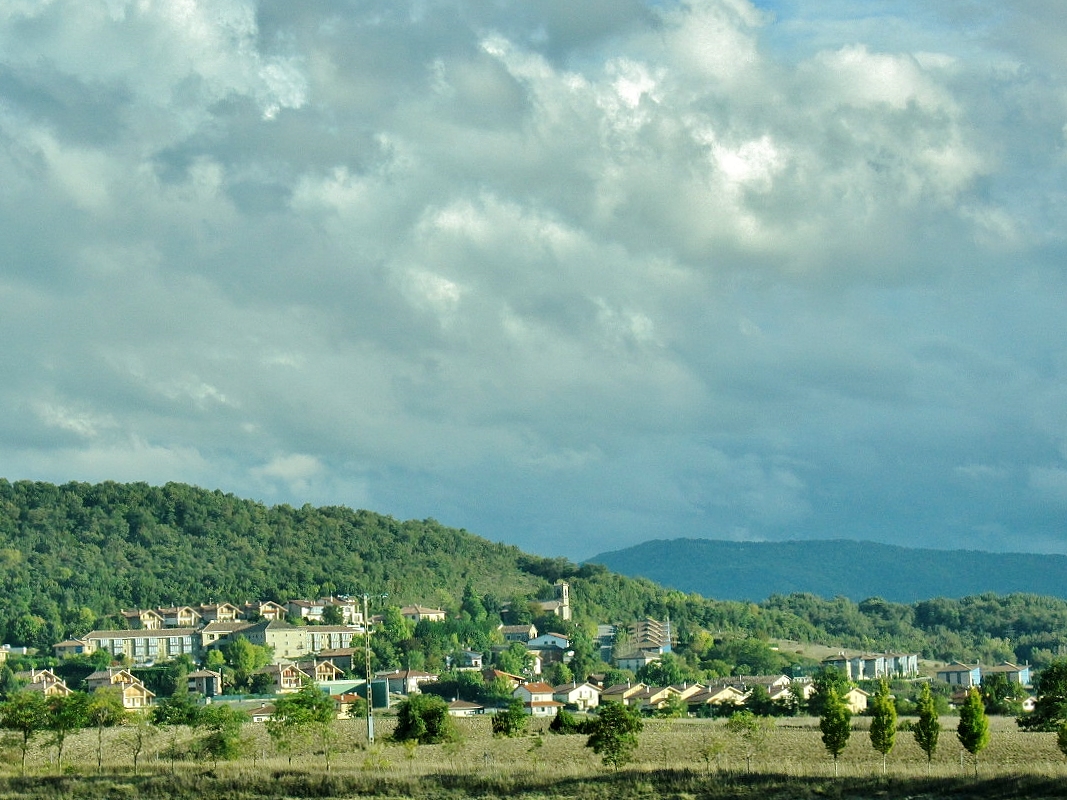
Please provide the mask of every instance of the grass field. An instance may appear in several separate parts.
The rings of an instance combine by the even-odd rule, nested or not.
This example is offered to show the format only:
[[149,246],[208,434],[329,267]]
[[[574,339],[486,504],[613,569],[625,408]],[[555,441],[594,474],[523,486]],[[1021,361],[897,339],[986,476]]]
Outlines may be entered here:
[[[457,744],[413,747],[380,743],[367,748],[363,721],[340,722],[331,772],[327,775],[322,754],[308,751],[289,760],[273,753],[263,725],[245,725],[253,754],[237,762],[210,764],[170,761],[163,755],[173,740],[170,730],[155,735],[141,758],[141,775],[133,776],[130,729],[105,731],[103,774],[96,775],[96,732],[87,730],[68,740],[61,769],[53,760],[53,750],[36,744],[31,752],[25,779],[19,776],[18,751],[6,750],[0,784],[0,798],[191,797],[206,798],[497,797],[647,798],[656,797],[696,798],[909,797],[1067,797],[1067,761],[1057,748],[1054,735],[1019,732],[1011,719],[993,718],[990,747],[981,754],[978,782],[969,755],[962,766],[953,718],[944,718],[940,747],[930,766],[908,732],[899,732],[885,778],[881,773],[881,757],[870,747],[865,719],[857,718],[851,740],[839,762],[839,778],[821,743],[816,719],[780,719],[760,752],[753,753],[749,772],[742,743],[727,735],[720,720],[648,720],[634,762],[616,774],[606,770],[581,736],[557,736],[536,731],[517,739],[493,739],[487,718],[457,720],[464,735]],[[378,718],[379,742],[391,732],[390,718]],[[178,735],[179,742],[192,735],[183,729]]]

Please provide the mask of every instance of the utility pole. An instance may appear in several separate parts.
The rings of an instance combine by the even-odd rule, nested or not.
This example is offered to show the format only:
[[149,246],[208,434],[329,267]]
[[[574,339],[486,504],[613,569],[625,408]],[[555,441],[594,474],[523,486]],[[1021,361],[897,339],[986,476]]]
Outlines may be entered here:
[[[368,745],[373,744],[375,740],[373,707],[372,662],[371,635],[371,622],[369,614],[369,593],[362,594],[365,653],[365,666],[367,713],[367,735]],[[388,597],[383,594],[381,598]]]

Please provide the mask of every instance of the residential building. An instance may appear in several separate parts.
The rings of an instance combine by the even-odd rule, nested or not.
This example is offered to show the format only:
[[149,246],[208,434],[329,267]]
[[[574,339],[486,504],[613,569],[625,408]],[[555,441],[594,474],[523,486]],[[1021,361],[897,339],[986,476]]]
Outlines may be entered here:
[[80,639],[68,639],[53,645],[54,654],[57,659],[61,659],[70,656],[92,653],[94,649],[90,643]]
[[327,650],[351,648],[353,639],[362,639],[364,634],[363,629],[348,625],[314,625],[300,628],[307,640],[306,646],[308,651],[315,653]]
[[562,634],[549,632],[537,636],[526,642],[527,648],[531,650],[545,649],[554,648],[567,651],[570,647],[569,639]]
[[553,686],[543,682],[533,682],[520,685],[512,692],[513,696],[522,700],[527,714],[536,717],[554,717],[564,704],[553,699]]
[[343,678],[344,674],[342,670],[335,665],[332,661],[315,659],[310,661],[300,662],[297,665],[302,671],[311,676],[316,683],[320,683],[339,680]]
[[456,663],[456,668],[460,670],[481,670],[484,666],[484,657],[482,653],[469,650],[463,650],[458,655]]
[[287,615],[287,611],[286,607],[273,601],[257,601],[253,602],[246,602],[242,608],[242,617],[251,621],[265,620],[278,621],[284,621]]
[[194,609],[201,617],[204,623],[217,622],[233,622],[243,618],[242,610],[229,602],[213,604],[201,604]]
[[203,669],[187,673],[187,691],[192,694],[198,694],[206,698],[210,698],[223,694],[222,677],[220,673],[210,670]]
[[601,703],[614,702],[624,705],[629,705],[629,699],[635,695],[642,693],[649,688],[648,685],[640,682],[632,684],[628,682],[624,684],[616,684],[603,689],[600,700]]
[[177,628],[200,628],[204,623],[202,616],[193,608],[189,606],[176,606],[172,607],[156,609],[157,613],[163,617],[164,623],[164,627]]
[[457,717],[471,717],[481,715],[485,713],[485,707],[481,704],[456,699],[448,703],[448,712],[450,716]]
[[1005,676],[1009,682],[1018,684],[1021,686],[1030,686],[1031,680],[1030,669],[1028,665],[1021,666],[1008,662],[1004,662],[995,666],[980,668],[981,679],[984,680],[987,675],[997,674],[1001,674]]
[[513,689],[525,681],[525,677],[490,668],[482,671],[483,682],[487,684],[499,678],[504,680],[511,684]]
[[846,692],[842,699],[845,704],[853,714],[862,714],[867,710],[870,694],[861,689],[855,687]]
[[257,670],[255,674],[265,674],[270,676],[272,692],[277,693],[296,693],[307,683],[311,683],[312,678],[295,664],[290,662],[275,662]]
[[46,697],[67,696],[73,692],[66,685],[64,680],[55,675],[50,669],[32,669],[28,671],[15,673],[15,677],[19,680],[25,682],[23,691],[37,692],[42,694]]
[[697,713],[701,706],[713,705],[738,706],[742,705],[747,694],[735,685],[720,684],[698,691],[685,699],[691,713]]
[[422,621],[436,622],[445,620],[447,615],[444,610],[424,607],[416,604],[400,607],[400,613],[404,618],[416,624]]
[[981,671],[980,665],[969,666],[958,662],[954,662],[936,671],[937,679],[955,686],[961,686],[965,688],[980,685]]
[[556,663],[567,663],[574,657],[574,652],[570,647],[569,638],[557,633],[548,633],[538,636],[526,643],[527,649],[533,654],[540,659],[541,663],[535,670],[535,674],[540,674],[544,665],[548,665]]
[[153,703],[155,695],[137,678],[127,669],[121,668],[111,668],[91,673],[85,680],[86,684],[91,692],[108,691],[117,692],[122,700],[123,707],[127,709],[135,709],[146,708]]
[[192,628],[164,628],[120,631],[92,631],[80,639],[87,645],[83,652],[107,651],[115,659],[129,658],[134,665],[146,665],[161,661],[168,661],[185,654],[197,660],[201,651],[199,632]]
[[132,610],[120,611],[121,615],[125,618],[131,629],[155,630],[164,627],[165,623],[163,615],[156,611],[151,609],[146,609],[142,610]]
[[635,649],[616,656],[615,663],[618,668],[636,672],[643,667],[661,660],[661,654],[658,649]]
[[213,621],[206,624],[200,631],[201,647],[205,650],[221,645],[236,638],[243,631],[251,627],[253,623],[241,620],[234,621]]
[[525,644],[538,635],[537,627],[532,624],[520,624],[518,625],[500,625],[498,628],[506,642],[519,642]]
[[253,644],[272,648],[274,664],[289,660],[295,660],[307,655],[311,652],[308,639],[306,635],[307,627],[291,625],[280,621],[263,620],[241,630],[240,634]]
[[598,707],[600,700],[600,692],[599,688],[587,682],[579,683],[575,681],[552,688],[552,699],[561,703],[565,706],[580,711],[586,711]]
[[251,709],[247,712],[252,723],[264,723],[271,720],[276,712],[276,706],[272,703],[261,702],[259,706]]
[[407,695],[420,692],[420,684],[438,681],[439,675],[419,670],[409,670],[382,671],[375,674],[375,678],[379,680],[386,680],[388,684],[388,692],[395,694]]
[[364,650],[351,647],[327,649],[319,650],[315,656],[316,661],[323,660],[329,660],[338,668],[346,672],[351,673],[358,671],[363,675],[364,655]]

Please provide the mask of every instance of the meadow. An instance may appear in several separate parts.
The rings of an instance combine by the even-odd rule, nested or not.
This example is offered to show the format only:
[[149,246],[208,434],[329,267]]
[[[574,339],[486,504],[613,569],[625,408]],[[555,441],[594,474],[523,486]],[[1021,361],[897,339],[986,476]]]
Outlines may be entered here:
[[880,757],[869,744],[866,719],[856,718],[851,741],[838,762],[838,776],[821,742],[816,719],[779,719],[763,745],[753,752],[726,732],[721,721],[689,719],[647,721],[633,762],[616,773],[604,767],[582,737],[549,735],[546,723],[532,722],[530,734],[512,739],[492,738],[487,717],[457,720],[463,736],[454,744],[415,747],[385,742],[393,721],[386,717],[377,719],[378,742],[368,748],[363,721],[339,721],[329,773],[322,752],[312,745],[291,760],[274,752],[263,725],[245,725],[249,748],[245,758],[216,765],[171,759],[167,749],[188,742],[193,732],[164,730],[150,736],[140,758],[139,775],[132,770],[134,728],[105,730],[103,770],[97,774],[97,732],[84,731],[67,740],[62,765],[55,763],[54,750],[38,740],[31,750],[25,777],[20,776],[18,751],[7,746],[0,782],[0,798],[300,798],[434,798],[495,797],[597,799],[758,797],[764,800],[779,798],[1067,797],[1067,763],[1052,734],[1021,733],[1010,718],[993,718],[990,746],[981,754],[977,780],[969,754],[962,761],[953,718],[944,717],[940,745],[931,765],[908,732],[900,731],[884,777]]

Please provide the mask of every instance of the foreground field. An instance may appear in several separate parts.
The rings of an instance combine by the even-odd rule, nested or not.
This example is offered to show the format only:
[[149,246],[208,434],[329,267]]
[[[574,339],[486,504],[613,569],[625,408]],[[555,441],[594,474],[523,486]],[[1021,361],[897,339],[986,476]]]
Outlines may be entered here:
[[[170,760],[165,753],[170,746],[189,740],[190,732],[154,734],[141,756],[141,775],[132,774],[133,730],[105,731],[103,773],[96,775],[96,733],[86,731],[67,741],[62,767],[53,761],[54,749],[34,746],[24,778],[18,776],[18,752],[7,749],[7,771],[0,779],[0,798],[181,797],[218,798],[485,797],[639,798],[653,797],[701,798],[896,797],[1063,797],[1067,792],[1067,765],[1051,734],[1021,733],[1011,720],[994,719],[990,747],[982,754],[977,782],[969,756],[962,764],[952,718],[944,718],[941,744],[933,764],[928,766],[909,733],[899,732],[886,777],[881,775],[881,759],[870,746],[863,718],[856,720],[856,729],[839,763],[839,778],[822,746],[815,719],[780,720],[762,748],[752,753],[749,771],[744,744],[728,736],[720,722],[702,720],[648,721],[634,762],[616,775],[607,771],[579,736],[562,737],[538,732],[516,739],[491,738],[488,718],[461,720],[462,740],[453,745],[409,747],[381,743],[366,748],[364,724],[357,721],[340,723],[330,773],[326,772],[323,753],[308,752],[289,759],[275,754],[261,725],[246,725],[250,746],[247,758],[217,765]],[[389,734],[391,720],[381,719],[378,728],[380,740]]]

